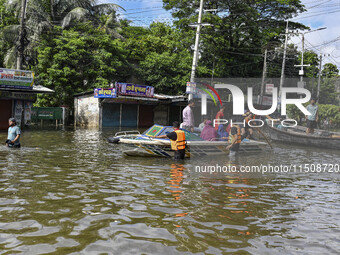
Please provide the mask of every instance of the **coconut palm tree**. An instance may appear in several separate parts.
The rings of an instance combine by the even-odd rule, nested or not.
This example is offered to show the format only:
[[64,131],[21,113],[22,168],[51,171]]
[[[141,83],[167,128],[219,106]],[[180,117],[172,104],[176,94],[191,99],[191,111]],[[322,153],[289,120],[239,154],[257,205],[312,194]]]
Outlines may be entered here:
[[[61,26],[64,30],[71,27],[78,22],[86,22],[91,21],[94,25],[103,29],[115,38],[122,38],[119,34],[119,23],[116,17],[116,10],[119,8],[124,9],[120,6],[116,4],[97,4],[97,0],[29,0],[27,4],[26,13],[26,32],[26,38],[24,43],[26,55],[30,55],[37,44],[38,44],[42,34],[52,31],[54,26]],[[19,25],[13,25],[2,28],[2,34],[3,38],[14,46],[8,50],[5,57],[5,65],[8,67],[14,67],[18,53],[18,48],[20,44],[19,39]],[[21,0],[13,0],[8,2],[8,8],[11,8],[15,10],[18,17],[21,11]]]

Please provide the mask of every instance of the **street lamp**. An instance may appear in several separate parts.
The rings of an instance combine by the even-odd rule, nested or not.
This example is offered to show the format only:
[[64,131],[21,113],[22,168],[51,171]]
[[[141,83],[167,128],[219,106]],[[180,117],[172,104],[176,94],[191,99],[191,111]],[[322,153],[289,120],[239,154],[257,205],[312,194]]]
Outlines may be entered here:
[[301,65],[294,65],[297,67],[301,67],[299,74],[301,77],[300,79],[302,84],[303,80],[304,72],[304,68],[305,66],[307,67],[311,65],[305,65],[304,64],[304,38],[305,34],[318,31],[326,29],[326,27],[321,27],[323,28],[320,28],[312,30],[307,31],[303,33],[299,33],[302,35],[302,50],[301,61]]

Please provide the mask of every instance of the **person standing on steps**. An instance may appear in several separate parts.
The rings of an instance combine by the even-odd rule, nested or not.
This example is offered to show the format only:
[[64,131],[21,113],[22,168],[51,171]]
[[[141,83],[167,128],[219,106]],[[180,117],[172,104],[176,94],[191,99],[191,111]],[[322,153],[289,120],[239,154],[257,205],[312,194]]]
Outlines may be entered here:
[[194,132],[195,123],[194,119],[193,108],[195,105],[194,101],[192,99],[188,101],[188,103],[187,107],[185,107],[182,114],[183,114],[183,119],[182,128],[189,131]]
[[310,105],[307,106],[307,110],[312,114],[308,116],[306,116],[307,124],[307,128],[306,133],[309,134],[314,134],[314,129],[316,128],[319,117],[318,114],[318,105],[316,105],[316,101],[313,97],[310,101]]

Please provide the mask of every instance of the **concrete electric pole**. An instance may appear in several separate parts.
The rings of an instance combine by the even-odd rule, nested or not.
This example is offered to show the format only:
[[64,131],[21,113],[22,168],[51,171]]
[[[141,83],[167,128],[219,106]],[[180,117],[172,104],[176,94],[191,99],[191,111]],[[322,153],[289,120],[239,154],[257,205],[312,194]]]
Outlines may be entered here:
[[302,45],[301,60],[301,64],[299,65],[295,65],[295,67],[299,67],[301,68],[299,72],[300,78],[300,82],[303,83],[304,71],[304,67],[308,67],[311,65],[304,65],[304,53],[305,49],[304,45],[305,39],[305,34],[309,33],[326,29],[326,27],[322,27],[314,30],[308,31],[304,33],[301,33],[302,37]]
[[316,101],[319,102],[320,89],[321,83],[322,64],[323,55],[324,54],[320,53],[320,59],[319,68],[318,81],[317,92],[317,96]]
[[[202,21],[202,17],[203,11],[204,0],[201,0],[200,3],[198,19],[198,23],[195,25],[191,25],[193,26],[197,26],[196,36],[195,41],[194,51],[192,67],[190,82],[193,83],[195,82],[195,78],[197,66],[199,50],[199,46],[201,29],[202,26],[211,26],[211,24],[205,23],[203,25]],[[189,100],[193,98],[193,94],[189,94]],[[207,11],[216,11],[214,10],[204,10]]]
[[284,49],[283,58],[281,74],[280,82],[279,95],[280,101],[281,99],[281,91],[283,86],[284,80],[285,65],[286,59],[287,48],[288,40],[288,35],[289,29],[288,31],[289,25],[289,21],[287,21],[286,29],[285,34],[285,40]]
[[17,69],[20,70],[23,68],[23,62],[25,46],[25,20],[26,12],[27,0],[22,0],[21,7],[20,27],[19,34],[19,43],[17,61]]
[[259,103],[262,105],[263,101],[264,86],[267,70],[267,55],[268,51],[267,48],[265,49],[264,60],[263,73],[261,86],[260,101]]

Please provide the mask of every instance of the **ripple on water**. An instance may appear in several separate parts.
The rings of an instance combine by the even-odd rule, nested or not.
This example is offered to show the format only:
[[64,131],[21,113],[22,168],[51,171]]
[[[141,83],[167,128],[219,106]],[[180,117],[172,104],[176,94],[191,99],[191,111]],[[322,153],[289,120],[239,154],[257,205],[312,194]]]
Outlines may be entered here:
[[[340,159],[340,152],[276,144],[273,152],[238,158],[231,162],[228,157],[190,160],[176,165],[171,159],[147,158],[130,158],[121,156],[122,146],[106,144],[105,138],[115,131],[72,130],[68,131],[36,131],[25,132],[22,139],[24,147],[19,150],[10,150],[0,146],[0,250],[9,254],[20,252],[24,254],[171,254],[318,254],[339,254],[340,204],[339,175],[287,174],[259,175],[237,174],[202,174],[195,172],[195,165],[238,165],[328,163]],[[0,140],[6,136],[0,133]]]

